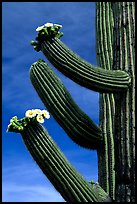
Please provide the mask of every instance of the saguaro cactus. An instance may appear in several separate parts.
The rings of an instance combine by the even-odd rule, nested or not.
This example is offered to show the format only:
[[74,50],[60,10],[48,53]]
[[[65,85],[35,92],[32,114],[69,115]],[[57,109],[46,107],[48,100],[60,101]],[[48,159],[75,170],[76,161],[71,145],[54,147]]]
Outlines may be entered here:
[[[54,66],[65,75],[82,86],[100,93],[100,122],[99,127],[78,107],[61,81],[47,64],[42,60],[33,63],[30,69],[30,78],[32,83],[40,98],[55,119],[66,132],[71,139],[78,144],[83,147],[97,150],[98,156],[98,176],[99,185],[89,184],[71,165],[66,159],[44,128],[37,123],[36,120],[25,119],[19,120],[15,117],[11,122],[8,129],[9,131],[20,132],[27,147],[33,157],[42,170],[60,193],[66,201],[89,202],[113,201],[118,202],[135,202],[135,78],[134,74],[135,64],[135,2],[96,2],[96,25],[97,47],[97,55],[98,67],[90,64],[68,48],[60,39],[63,34],[60,30],[62,25],[48,23],[36,29],[38,35],[35,42],[30,41],[36,51],[41,51]],[[61,180],[58,179],[61,175]]]

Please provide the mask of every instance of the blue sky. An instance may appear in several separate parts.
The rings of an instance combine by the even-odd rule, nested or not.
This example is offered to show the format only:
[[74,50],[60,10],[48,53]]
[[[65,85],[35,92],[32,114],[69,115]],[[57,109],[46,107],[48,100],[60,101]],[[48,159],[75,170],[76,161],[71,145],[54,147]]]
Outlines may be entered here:
[[[83,58],[89,62],[96,65],[95,15],[95,2],[25,2],[3,2],[2,5],[2,201],[5,202],[62,202],[64,201],[60,194],[56,191],[50,182],[41,171],[32,158],[26,148],[20,135],[15,133],[6,133],[7,126],[11,118],[16,115],[20,118],[24,117],[26,110],[34,108],[46,109],[39,98],[30,81],[29,76],[30,65],[40,58],[44,59],[53,69],[58,76],[63,82],[77,103],[92,119],[98,125],[99,117],[99,94],[80,86],[64,76],[52,66],[41,52],[35,52],[30,44],[30,41],[35,39],[37,32],[34,30],[45,23],[49,22],[61,24],[63,26],[61,30],[64,34],[64,35],[61,39],[66,45]],[[88,180],[93,180],[97,181],[97,155],[96,151],[89,150],[82,148],[77,145],[68,137],[64,131],[51,116],[50,120],[45,121],[44,125],[47,129],[49,133],[74,167]]]

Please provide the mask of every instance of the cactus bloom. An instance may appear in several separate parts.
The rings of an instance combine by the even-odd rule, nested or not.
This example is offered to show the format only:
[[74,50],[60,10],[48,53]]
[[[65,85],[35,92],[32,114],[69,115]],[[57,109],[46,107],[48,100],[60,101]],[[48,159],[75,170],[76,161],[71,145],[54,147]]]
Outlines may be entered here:
[[36,114],[35,110],[31,109],[33,110],[27,110],[25,114],[26,117],[32,118],[36,116]]
[[40,123],[44,123],[44,119],[42,115],[37,115],[36,120]]
[[53,27],[53,23],[47,23],[43,25],[46,27]]
[[[53,23],[47,23],[41,26],[37,27],[36,31],[38,32],[44,28],[49,27],[53,27]],[[58,26],[60,25],[55,24]]]
[[37,27],[36,31],[38,32],[44,28],[45,26],[44,25],[42,26]]
[[49,119],[50,117],[50,115],[48,111],[46,110],[42,110],[42,114],[44,118]]
[[34,109],[35,113],[41,115],[42,113],[43,112],[39,109],[35,109],[35,111]]
[[54,24],[54,26],[56,26],[62,28],[62,25],[58,24]]

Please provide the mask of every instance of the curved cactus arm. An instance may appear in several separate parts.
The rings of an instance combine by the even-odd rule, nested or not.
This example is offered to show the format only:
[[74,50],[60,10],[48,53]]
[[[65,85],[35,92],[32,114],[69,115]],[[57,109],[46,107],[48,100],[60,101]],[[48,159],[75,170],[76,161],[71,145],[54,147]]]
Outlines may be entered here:
[[[125,72],[120,70],[108,70],[97,67],[94,66],[84,60],[72,51],[62,42],[60,40],[56,35],[52,36],[54,35],[47,34],[47,28],[43,28],[43,29],[39,31],[38,37],[36,37],[37,42],[37,46],[40,47],[38,51],[41,50],[51,63],[60,71],[65,75],[73,80],[77,83],[85,87],[95,91],[102,92],[117,92],[122,91],[127,89],[130,83],[130,79],[129,74]],[[35,47],[36,42],[32,41],[32,45]],[[53,26],[50,28],[54,30]]]
[[8,132],[19,132],[22,136],[22,138],[26,146],[33,158],[50,181],[58,192],[59,192],[66,201],[71,202],[102,202],[105,200],[110,202],[110,198],[104,190],[98,185],[92,185],[84,179],[68,161],[61,151],[57,145],[52,139],[45,128],[36,120],[36,115],[32,116],[31,114],[31,118],[28,117],[18,120],[17,117],[12,118],[11,122],[8,127]]
[[103,145],[103,139],[101,131],[99,127],[82,111],[74,101],[71,96],[70,94],[61,81],[55,74],[51,68],[42,60],[38,60],[38,61],[32,64],[30,70],[30,78],[33,85],[39,96],[44,104],[53,116],[55,119],[66,132],[74,142],[80,145],[80,146],[92,149],[97,149]]

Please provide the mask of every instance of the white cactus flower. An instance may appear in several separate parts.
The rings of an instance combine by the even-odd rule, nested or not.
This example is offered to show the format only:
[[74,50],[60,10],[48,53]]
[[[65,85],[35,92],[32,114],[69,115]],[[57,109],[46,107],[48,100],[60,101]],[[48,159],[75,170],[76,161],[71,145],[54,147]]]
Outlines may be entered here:
[[53,27],[53,23],[47,23],[43,25],[46,27]]
[[62,28],[62,25],[58,24],[53,24],[56,26]]
[[35,113],[41,115],[42,113],[43,112],[39,109],[35,109],[35,111],[34,109]]
[[26,117],[32,118],[36,116],[36,114],[35,110],[31,109],[33,110],[27,110],[25,114]]
[[39,123],[44,123],[44,119],[42,115],[37,115],[37,117],[36,118]]
[[46,110],[42,110],[42,116],[43,114],[44,118],[49,119],[50,117],[50,115],[48,111]]
[[36,31],[38,31],[42,30],[45,26],[44,25],[42,26],[37,27]]

